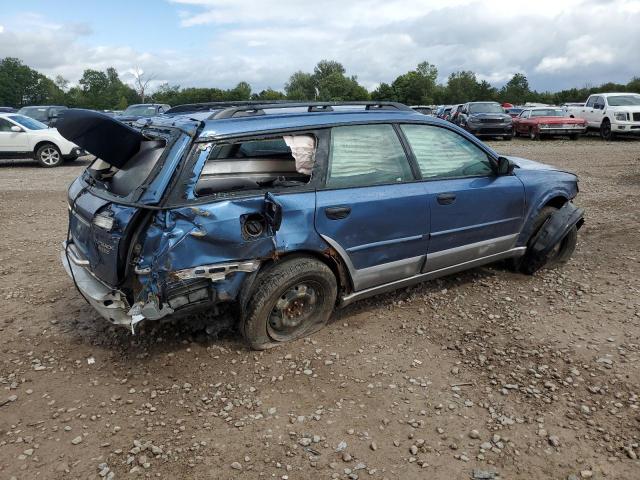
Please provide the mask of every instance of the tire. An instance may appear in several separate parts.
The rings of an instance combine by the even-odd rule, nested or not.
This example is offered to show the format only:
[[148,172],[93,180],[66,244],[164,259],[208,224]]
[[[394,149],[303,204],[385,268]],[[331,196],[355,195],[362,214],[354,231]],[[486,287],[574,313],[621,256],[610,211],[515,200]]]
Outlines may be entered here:
[[253,286],[252,292],[242,315],[240,329],[245,340],[252,349],[262,350],[306,336],[324,327],[329,319],[335,305],[337,294],[337,284],[335,276],[328,266],[318,260],[308,257],[296,257],[275,263],[258,274]]
[[541,137],[540,133],[535,131],[533,128],[530,128],[529,131],[529,138],[532,140],[540,140],[541,138]]
[[570,136],[570,140],[575,141],[579,139],[579,134],[571,134]]
[[600,130],[600,134],[602,139],[606,141],[611,141],[615,139],[615,134],[612,130],[611,128],[611,124],[609,119],[604,119],[601,125]]
[[63,162],[63,158],[60,151],[56,145],[50,143],[41,145],[36,151],[35,154],[35,158],[39,165],[46,168],[51,168],[60,166]]
[[[574,225],[567,234],[549,254],[543,263],[536,262],[529,256],[527,251],[524,256],[512,260],[511,264],[511,268],[522,273],[531,275],[543,268],[550,269],[561,265],[567,262],[572,255],[576,247],[577,241],[577,227]],[[527,242],[527,248],[530,244],[546,221],[557,209],[551,206],[546,206],[539,213],[534,222],[531,236]]]
[[508,136],[503,136],[503,140],[510,141],[513,139],[513,135],[506,135]]

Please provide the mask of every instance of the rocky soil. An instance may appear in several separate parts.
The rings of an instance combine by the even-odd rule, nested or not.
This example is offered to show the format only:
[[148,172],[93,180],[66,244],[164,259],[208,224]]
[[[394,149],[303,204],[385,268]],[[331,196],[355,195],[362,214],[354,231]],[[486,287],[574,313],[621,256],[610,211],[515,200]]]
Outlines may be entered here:
[[87,163],[82,161],[50,171],[24,160],[0,164],[0,471],[2,479],[117,479],[121,478],[270,479],[640,479],[640,214],[640,141],[603,142],[598,139],[534,141],[492,142],[499,151],[550,163],[579,173],[581,180],[578,202],[587,212],[575,256],[566,266],[529,277],[512,273],[497,264],[364,301],[337,312],[331,325],[311,338],[262,353],[248,351],[236,334],[210,335],[201,321],[147,325],[138,336],[105,324],[80,297],[59,264],[59,246],[66,233],[66,187]]

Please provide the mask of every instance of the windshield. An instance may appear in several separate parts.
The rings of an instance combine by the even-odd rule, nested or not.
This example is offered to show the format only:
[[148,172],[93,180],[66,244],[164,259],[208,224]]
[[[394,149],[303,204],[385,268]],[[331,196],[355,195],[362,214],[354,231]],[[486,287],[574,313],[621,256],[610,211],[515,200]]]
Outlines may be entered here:
[[478,103],[474,104],[470,104],[469,108],[469,112],[473,114],[474,113],[504,113],[504,109],[500,105],[496,103]]
[[47,109],[42,107],[22,107],[18,112],[19,114],[27,116],[40,121],[48,121],[48,116]]
[[7,117],[13,121],[30,130],[40,130],[49,128],[48,126],[32,118],[22,115],[12,115]]
[[640,95],[634,94],[627,95],[609,96],[607,99],[610,106],[631,106],[640,105]]
[[531,116],[534,117],[562,117],[566,116],[565,112],[563,110],[559,109],[539,109],[537,110],[532,110]]
[[156,107],[151,105],[134,105],[129,107],[124,111],[123,115],[128,116],[155,116],[156,112]]

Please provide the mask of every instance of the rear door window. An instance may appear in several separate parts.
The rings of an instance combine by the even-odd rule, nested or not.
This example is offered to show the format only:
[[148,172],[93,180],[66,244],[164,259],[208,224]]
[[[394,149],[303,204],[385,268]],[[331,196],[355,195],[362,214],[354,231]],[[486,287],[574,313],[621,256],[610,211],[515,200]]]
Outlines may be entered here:
[[208,157],[196,186],[196,195],[200,196],[232,191],[264,189],[278,187],[290,187],[307,184],[310,180],[315,160],[316,138],[310,134],[292,134],[260,139],[240,140],[215,146]]
[[363,125],[336,127],[332,129],[327,179],[326,186],[332,188],[352,187],[411,181],[413,177],[409,163],[401,143],[393,127],[387,124],[375,124],[371,125]]

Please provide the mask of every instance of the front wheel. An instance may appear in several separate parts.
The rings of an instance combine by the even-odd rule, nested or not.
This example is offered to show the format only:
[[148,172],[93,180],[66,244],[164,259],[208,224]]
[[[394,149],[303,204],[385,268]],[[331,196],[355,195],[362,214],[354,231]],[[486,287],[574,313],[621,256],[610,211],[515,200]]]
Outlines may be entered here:
[[42,166],[48,168],[57,167],[63,163],[63,159],[60,151],[55,145],[51,144],[45,144],[38,148],[35,154],[35,158],[38,163]]
[[251,349],[262,350],[309,335],[325,326],[333,310],[337,295],[336,278],[328,266],[316,259],[307,257],[298,257],[284,260],[274,264],[258,274],[253,287],[253,292],[242,315],[241,324],[241,332]]
[[615,134],[612,130],[610,120],[606,119],[604,119],[601,125],[600,130],[600,134],[603,140],[607,141],[611,141],[615,139]]
[[570,136],[570,140],[575,141],[579,139],[579,134],[571,134]]
[[[563,239],[562,238],[547,255],[545,260],[541,263],[537,260],[532,259],[527,250],[524,256],[513,260],[511,264],[512,268],[516,270],[530,275],[543,268],[553,268],[567,262],[572,255],[576,247],[577,241],[577,227],[574,225]],[[534,222],[531,236],[527,243],[528,250],[536,235],[546,222],[557,210],[555,207],[547,206],[542,209],[536,218]]]

